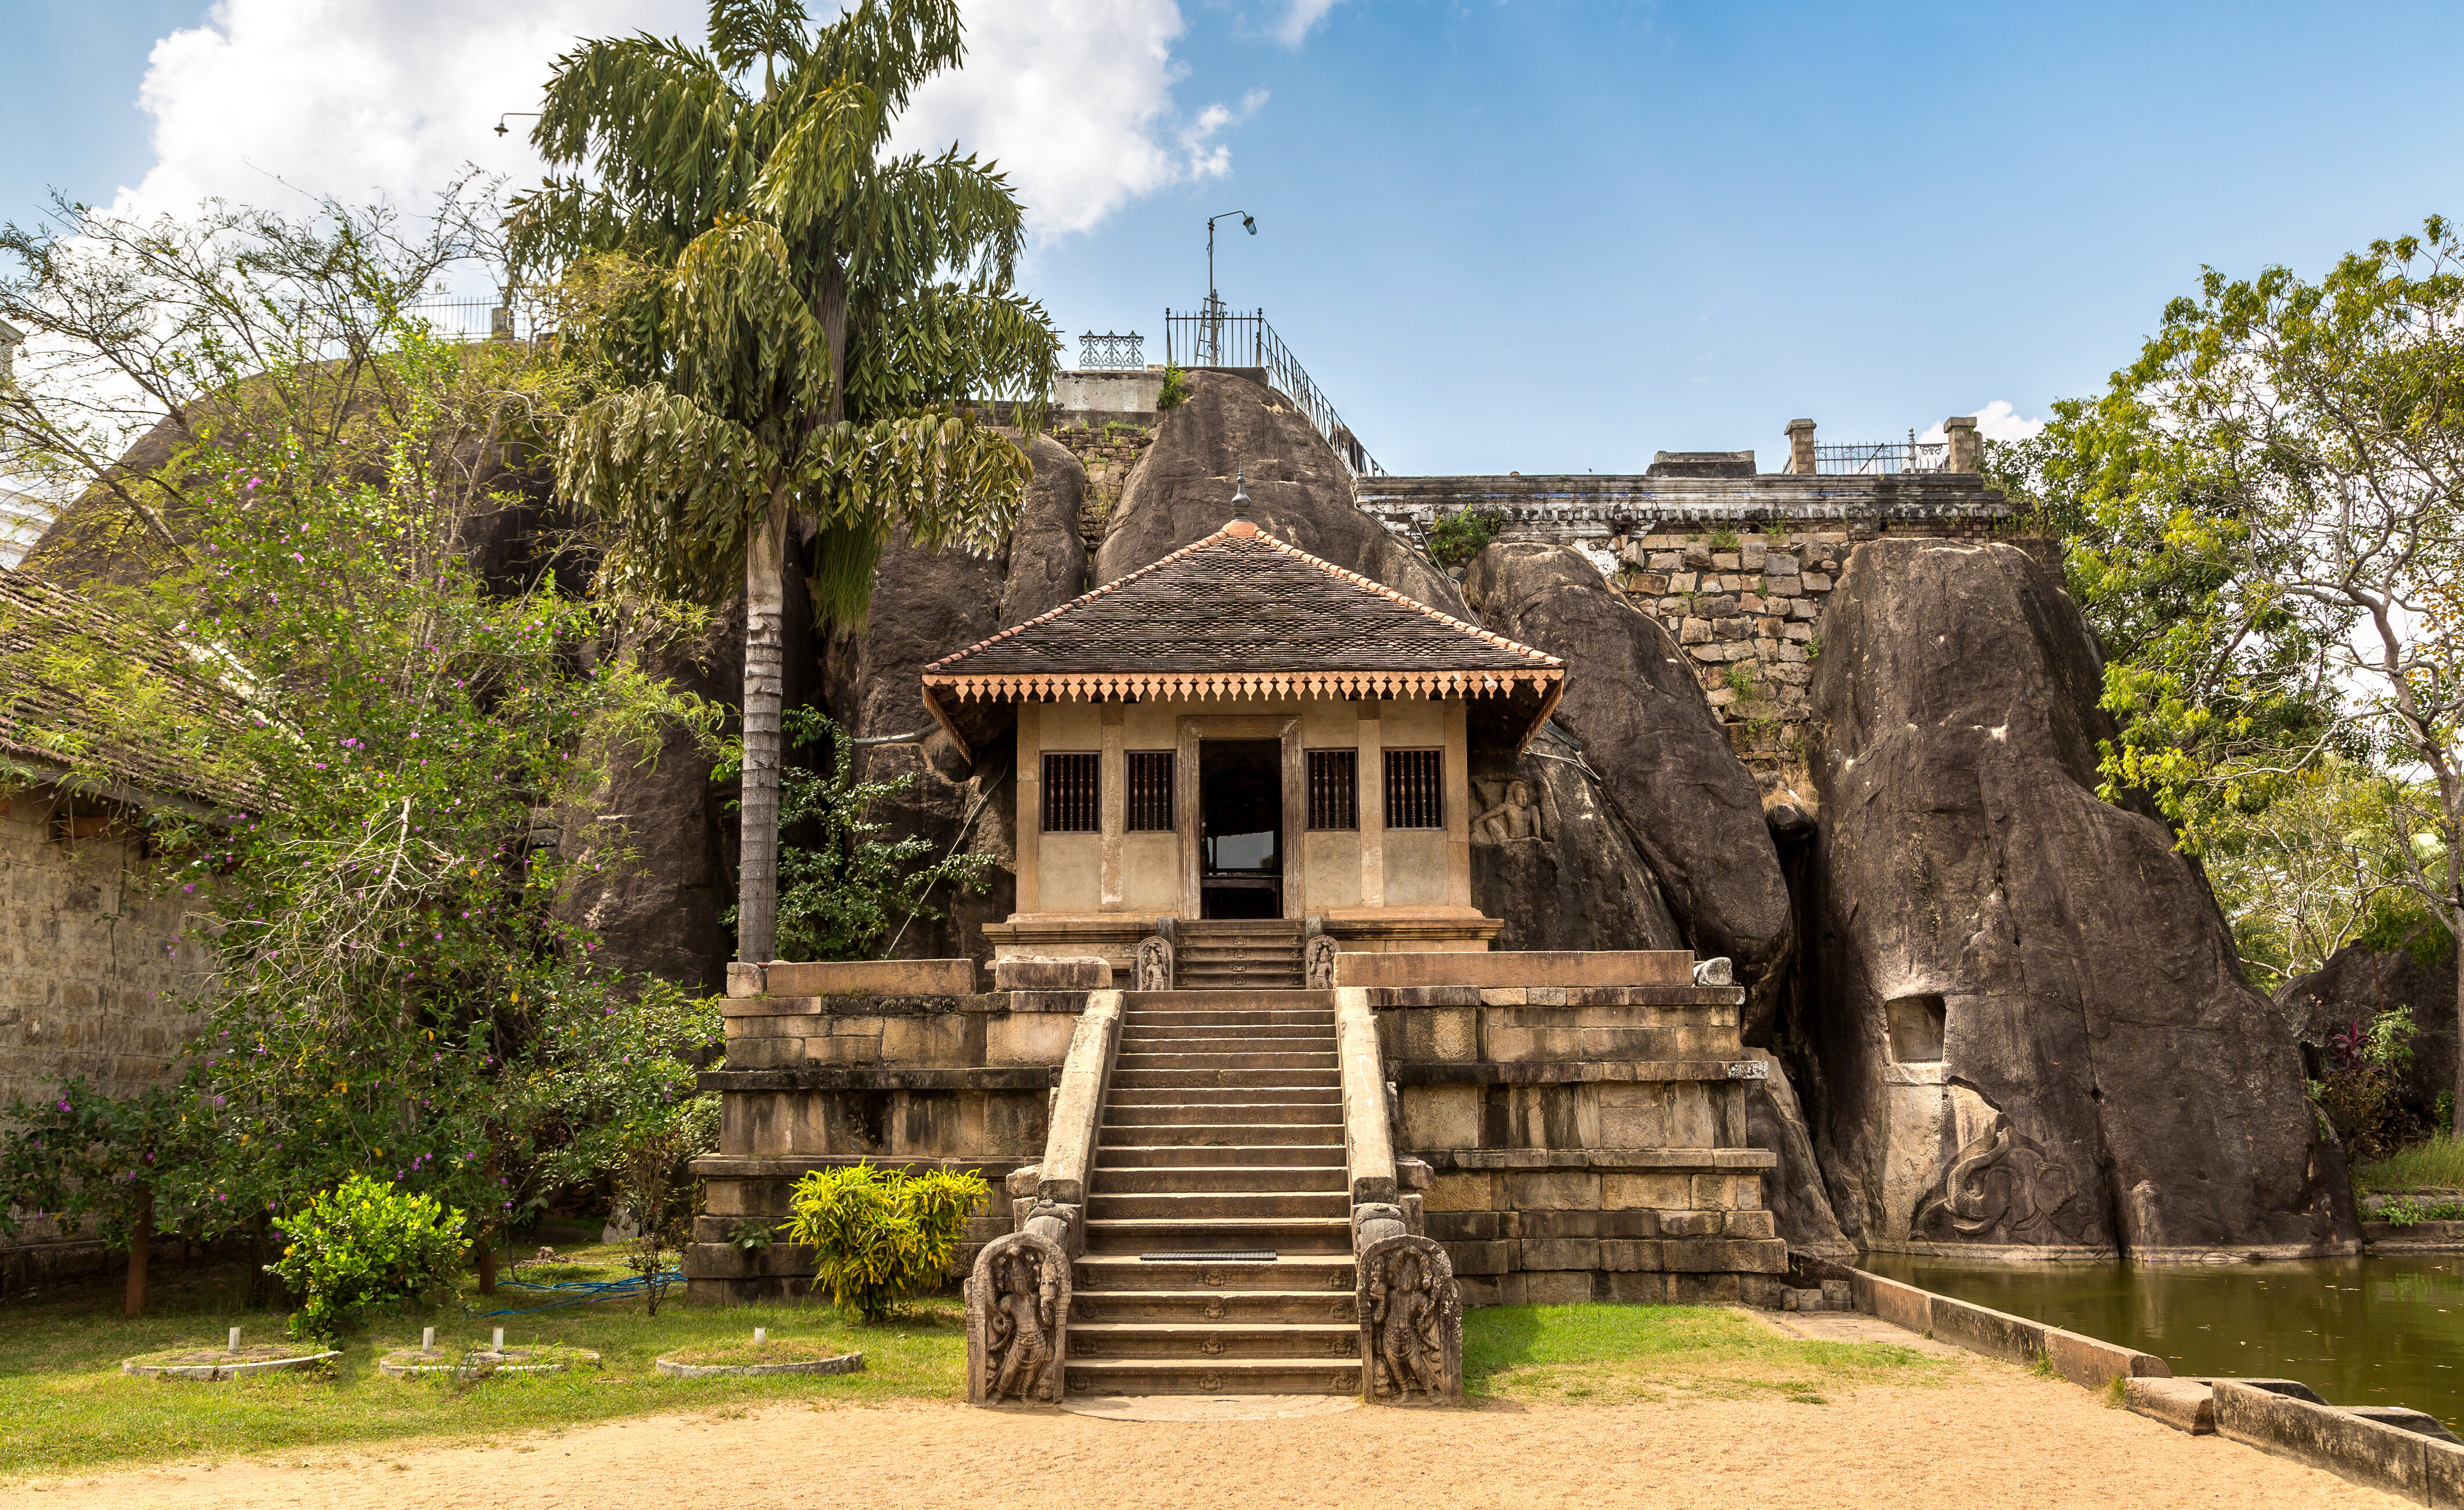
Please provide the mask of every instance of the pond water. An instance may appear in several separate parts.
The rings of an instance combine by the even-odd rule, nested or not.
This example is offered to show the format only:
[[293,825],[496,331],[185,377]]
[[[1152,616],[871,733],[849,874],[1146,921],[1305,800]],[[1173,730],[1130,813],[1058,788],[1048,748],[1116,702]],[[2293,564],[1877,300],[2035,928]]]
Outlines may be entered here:
[[2166,1358],[2175,1376],[2222,1375],[2282,1377],[2299,1380],[2334,1405],[2403,1405],[2428,1412],[2454,1429],[2464,1430],[2464,1255],[2227,1264],[2122,1265],[1977,1263],[1880,1254],[1865,1256],[1861,1268],[1945,1295]]

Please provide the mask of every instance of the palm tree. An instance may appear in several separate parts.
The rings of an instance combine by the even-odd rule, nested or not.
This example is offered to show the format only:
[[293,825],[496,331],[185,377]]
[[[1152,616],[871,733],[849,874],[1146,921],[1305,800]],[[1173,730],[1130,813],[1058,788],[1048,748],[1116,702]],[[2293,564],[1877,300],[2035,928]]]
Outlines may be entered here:
[[1003,175],[968,154],[888,154],[890,125],[921,82],[961,61],[960,24],[954,0],[869,0],[816,29],[799,0],[712,0],[706,50],[646,35],[587,41],[558,59],[532,140],[558,172],[513,206],[517,266],[559,273],[568,303],[565,337],[606,385],[569,423],[559,457],[560,485],[576,504],[618,526],[606,567],[613,581],[712,598],[740,566],[746,613],[738,958],[764,961],[775,948],[783,567],[794,538],[824,620],[851,623],[864,615],[880,549],[894,529],[924,549],[994,547],[1008,533],[1031,469],[1022,449],[954,407],[968,398],[1013,394],[1032,402],[1048,389],[1060,339],[1039,305],[1011,288],[1023,211]]

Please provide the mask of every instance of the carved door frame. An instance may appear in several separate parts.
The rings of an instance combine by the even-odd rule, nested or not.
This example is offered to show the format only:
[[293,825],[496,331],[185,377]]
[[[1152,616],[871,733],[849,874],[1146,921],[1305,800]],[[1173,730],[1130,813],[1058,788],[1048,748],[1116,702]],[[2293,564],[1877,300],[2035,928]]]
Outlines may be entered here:
[[1282,908],[1285,919],[1306,917],[1305,856],[1305,794],[1300,714],[1182,715],[1177,720],[1176,824],[1181,835],[1181,916],[1190,920],[1201,919],[1202,797],[1199,766],[1200,743],[1205,740],[1273,739],[1279,741],[1283,816],[1278,841],[1283,863]]

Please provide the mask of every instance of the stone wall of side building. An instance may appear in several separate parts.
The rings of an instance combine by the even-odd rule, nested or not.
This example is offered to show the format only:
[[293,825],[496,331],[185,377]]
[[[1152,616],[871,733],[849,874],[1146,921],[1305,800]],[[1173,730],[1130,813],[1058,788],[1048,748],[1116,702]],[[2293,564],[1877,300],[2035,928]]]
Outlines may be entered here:
[[[182,899],[152,893],[142,838],[105,813],[43,787],[18,790],[0,804],[0,1104],[36,1098],[55,1080],[79,1077],[113,1098],[134,1095],[172,1078],[179,1048],[198,1022],[179,1005],[209,965],[205,950],[185,933]],[[49,1222],[27,1222],[14,1236],[0,1237],[0,1279],[10,1286],[89,1272],[109,1261],[98,1244],[61,1237]]]
[[1357,502],[1395,533],[1419,544],[1438,518],[1465,509],[1495,520],[1499,539],[1549,542],[1580,549],[1635,607],[1658,620],[1679,645],[1734,744],[1769,795],[1798,794],[1811,709],[1807,689],[1819,650],[1820,612],[1853,544],[1877,538],[2014,539],[2024,526],[2010,503],[1973,472],[1875,476],[1775,474],[1708,477],[1366,477],[1356,485]]

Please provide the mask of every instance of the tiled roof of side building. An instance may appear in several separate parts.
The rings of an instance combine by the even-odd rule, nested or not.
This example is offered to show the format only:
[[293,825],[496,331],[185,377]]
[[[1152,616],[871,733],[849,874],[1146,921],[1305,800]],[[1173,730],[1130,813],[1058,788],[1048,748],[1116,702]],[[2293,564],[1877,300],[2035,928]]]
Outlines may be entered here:
[[[254,783],[230,775],[211,746],[246,728],[234,698],[205,677],[183,649],[92,605],[79,595],[24,571],[0,571],[0,766],[13,766],[21,774],[47,778],[67,771],[101,772],[138,798],[173,798],[212,810],[251,806],[255,799]],[[166,698],[180,704],[170,717],[145,717],[148,698]],[[131,660],[143,666],[134,685],[117,685]]]
[[1237,522],[1223,529],[1053,611],[926,666],[927,682],[1094,674],[1381,673],[1499,672],[1513,679],[1553,677],[1561,660],[1463,622]]

